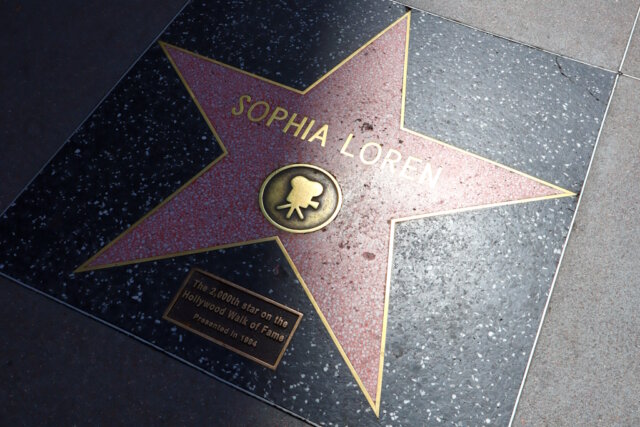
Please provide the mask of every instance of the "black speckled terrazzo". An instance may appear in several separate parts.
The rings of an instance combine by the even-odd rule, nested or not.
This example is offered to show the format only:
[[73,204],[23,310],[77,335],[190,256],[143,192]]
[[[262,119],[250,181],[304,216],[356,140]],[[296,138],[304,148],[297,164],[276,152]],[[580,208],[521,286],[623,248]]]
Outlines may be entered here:
[[[575,206],[575,196],[431,217],[399,224],[396,229],[380,418],[376,417],[280,250],[273,242],[74,274],[75,269],[220,155],[221,149],[159,46],[154,44],[44,170],[0,218],[0,273],[104,321],[255,396],[314,423],[326,425],[507,425]],[[615,75],[414,11],[412,15],[407,79],[406,126],[576,192],[580,191]],[[296,88],[305,88],[407,11],[392,2],[303,2],[299,4],[234,2],[192,2],[161,36],[162,40]],[[305,313],[303,320],[275,373],[162,320],[163,312],[191,267],[201,268]]]
[[384,389],[386,416],[400,425],[443,424],[468,425],[508,425],[526,363],[535,337],[559,256],[573,215],[574,200],[566,198],[486,209],[401,223],[396,232],[395,261],[390,303],[387,361]]
[[407,80],[406,126],[517,169],[575,192],[580,191],[608,99],[615,75],[609,72],[501,39],[425,14],[413,14]]

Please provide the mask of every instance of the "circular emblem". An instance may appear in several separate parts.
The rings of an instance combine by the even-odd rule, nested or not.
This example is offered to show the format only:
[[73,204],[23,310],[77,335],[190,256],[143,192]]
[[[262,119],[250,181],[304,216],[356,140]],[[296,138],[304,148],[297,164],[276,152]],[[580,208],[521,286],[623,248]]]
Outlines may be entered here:
[[307,233],[317,231],[329,224],[337,215],[341,206],[342,198],[341,190],[335,178],[322,168],[307,164],[292,164],[280,168],[271,173],[262,184],[259,195],[259,203],[262,212],[269,222],[278,228],[293,233]]

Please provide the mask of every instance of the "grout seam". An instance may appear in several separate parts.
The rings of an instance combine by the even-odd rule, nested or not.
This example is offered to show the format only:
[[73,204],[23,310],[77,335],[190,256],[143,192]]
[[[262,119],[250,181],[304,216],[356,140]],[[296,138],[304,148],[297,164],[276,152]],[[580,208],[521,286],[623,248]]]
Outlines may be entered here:
[[621,73],[620,75],[623,77],[632,79],[638,81],[640,81],[640,77],[636,77],[628,74]]

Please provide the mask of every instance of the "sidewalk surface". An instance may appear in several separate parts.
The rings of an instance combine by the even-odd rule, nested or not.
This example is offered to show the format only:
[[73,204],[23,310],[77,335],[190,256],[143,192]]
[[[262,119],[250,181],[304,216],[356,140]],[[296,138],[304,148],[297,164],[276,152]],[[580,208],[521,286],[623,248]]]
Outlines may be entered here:
[[[412,0],[401,3],[518,42],[610,71],[619,73],[557,276],[551,298],[513,420],[513,425],[640,425],[640,384],[639,337],[640,269],[636,254],[640,251],[638,177],[640,173],[639,121],[640,71],[640,36],[634,31],[640,0],[582,2],[558,1],[448,1]],[[219,420],[234,420],[237,425],[299,425],[303,422],[266,404],[254,405],[254,399],[138,342],[114,330],[5,279],[0,279],[1,366],[0,378],[6,386],[0,389],[3,402],[0,417],[11,425],[95,423],[129,425],[142,419],[151,424],[171,425],[218,424]],[[95,5],[69,1],[42,5],[8,0],[0,5],[4,65],[0,69],[0,210],[4,210],[184,4],[181,0],[154,3],[117,1]],[[63,391],[55,384],[66,384]]]

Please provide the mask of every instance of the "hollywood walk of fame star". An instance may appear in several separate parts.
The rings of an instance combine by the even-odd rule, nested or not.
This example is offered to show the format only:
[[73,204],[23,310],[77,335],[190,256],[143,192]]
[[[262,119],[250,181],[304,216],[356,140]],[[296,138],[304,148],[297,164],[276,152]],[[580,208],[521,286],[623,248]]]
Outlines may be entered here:
[[[460,210],[574,195],[566,190],[404,128],[404,105],[410,19],[406,14],[304,91],[291,88],[168,44],[161,46],[222,147],[224,154],[79,268],[78,272],[264,241],[274,240],[284,252],[373,410],[379,414],[394,223],[400,220]],[[299,163],[317,165],[333,175],[342,189],[342,206],[335,220],[320,230],[300,235],[278,229],[264,217],[258,205],[258,193],[267,176],[280,167]]]

